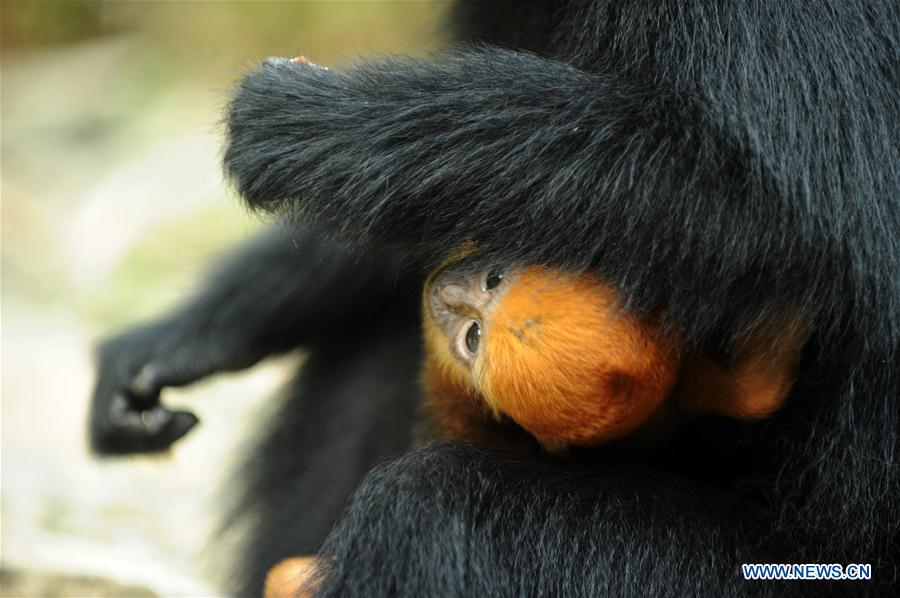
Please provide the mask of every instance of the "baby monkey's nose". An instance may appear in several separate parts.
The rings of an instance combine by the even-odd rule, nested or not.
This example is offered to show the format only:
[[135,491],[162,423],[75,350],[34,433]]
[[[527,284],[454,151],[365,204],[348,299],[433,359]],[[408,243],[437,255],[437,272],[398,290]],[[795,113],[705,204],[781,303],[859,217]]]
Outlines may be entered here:
[[452,308],[458,307],[465,304],[470,303],[470,299],[465,289],[461,286],[454,284],[447,284],[440,289],[440,299],[447,307]]

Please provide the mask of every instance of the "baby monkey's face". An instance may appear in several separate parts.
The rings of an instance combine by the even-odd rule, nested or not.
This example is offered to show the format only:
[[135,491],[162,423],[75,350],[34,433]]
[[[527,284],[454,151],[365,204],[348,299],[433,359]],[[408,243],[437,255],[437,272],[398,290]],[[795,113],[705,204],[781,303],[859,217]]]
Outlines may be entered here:
[[516,270],[495,267],[480,271],[473,271],[457,267],[450,267],[440,271],[430,279],[426,291],[426,308],[446,339],[448,352],[465,368],[472,369],[479,357],[484,333],[496,308],[505,292],[517,278],[518,274]]
[[441,365],[443,376],[482,398],[495,416],[507,415],[546,446],[592,445],[628,434],[650,416],[662,402],[675,380],[678,359],[657,336],[657,328],[621,310],[614,289],[591,274],[575,274],[539,266],[476,268],[461,261],[438,269],[427,281],[423,299],[427,358]]

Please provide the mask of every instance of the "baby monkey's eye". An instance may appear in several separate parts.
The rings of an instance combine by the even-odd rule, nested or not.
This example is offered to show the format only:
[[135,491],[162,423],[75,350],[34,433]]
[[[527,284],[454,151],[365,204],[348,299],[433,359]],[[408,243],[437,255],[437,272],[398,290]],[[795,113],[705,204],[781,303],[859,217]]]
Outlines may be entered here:
[[473,321],[468,328],[465,335],[465,346],[468,352],[473,355],[477,352],[480,344],[481,332],[480,325],[476,322]]
[[485,281],[484,289],[488,291],[492,290],[499,286],[504,279],[505,275],[503,269],[499,267],[495,267],[490,270],[487,275]]

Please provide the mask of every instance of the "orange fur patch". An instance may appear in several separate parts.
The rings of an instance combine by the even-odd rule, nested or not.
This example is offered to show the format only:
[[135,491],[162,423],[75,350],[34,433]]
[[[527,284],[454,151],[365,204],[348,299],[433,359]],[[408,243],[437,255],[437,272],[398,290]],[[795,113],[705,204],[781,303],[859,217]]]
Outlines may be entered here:
[[675,397],[680,409],[687,414],[713,413],[742,420],[760,420],[769,417],[783,405],[791,390],[803,347],[809,335],[809,325],[801,318],[785,318],[774,320],[745,338],[725,364],[707,355],[698,356],[686,365],[676,388]]
[[283,560],[270,570],[266,577],[264,588],[264,598],[296,598],[312,596],[313,589],[306,587],[315,569],[317,557],[309,556],[304,557],[296,557]]
[[675,339],[665,337],[655,323],[643,321],[623,311],[618,305],[615,290],[592,275],[573,276],[539,267],[531,267],[523,270],[500,301],[484,329],[483,347],[475,363],[475,379],[479,380],[484,397],[493,408],[507,415],[546,445],[592,445],[626,435],[647,420],[666,398],[675,383],[680,364],[680,353]]

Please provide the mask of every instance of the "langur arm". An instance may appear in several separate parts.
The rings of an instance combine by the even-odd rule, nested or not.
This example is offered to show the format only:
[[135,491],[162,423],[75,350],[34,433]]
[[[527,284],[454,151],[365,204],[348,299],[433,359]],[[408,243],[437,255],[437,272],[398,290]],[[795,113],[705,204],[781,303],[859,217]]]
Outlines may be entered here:
[[304,343],[327,339],[344,326],[358,325],[385,302],[393,290],[394,276],[382,262],[365,263],[350,257],[336,245],[278,228],[258,236],[225,261],[193,299],[169,314],[103,342],[98,351],[98,377],[92,400],[89,427],[91,445],[99,454],[163,451],[193,428],[199,420],[189,411],[170,411],[160,403],[160,391],[165,387],[182,386],[218,372],[239,370],[250,366],[270,354],[285,352]]
[[[793,202],[769,176],[769,167],[731,115],[718,113],[715,106],[691,93],[635,81],[612,67],[589,73],[567,64],[525,53],[485,47],[443,57],[432,63],[406,59],[364,63],[341,73],[290,62],[268,64],[243,79],[231,104],[225,165],[238,190],[254,207],[295,214],[300,220],[361,247],[394,246],[436,264],[453,248],[474,240],[490,260],[593,268],[616,287],[630,306],[650,310],[662,305],[686,333],[687,342],[702,340],[722,321],[739,323],[759,316],[759,298],[746,292],[748,287],[770,289],[770,305],[813,298],[814,289],[793,285],[794,273],[816,266],[820,246],[798,236],[789,223],[806,219],[803,202]],[[699,314],[694,297],[705,297],[705,309]],[[761,220],[760,201],[768,206]]]

